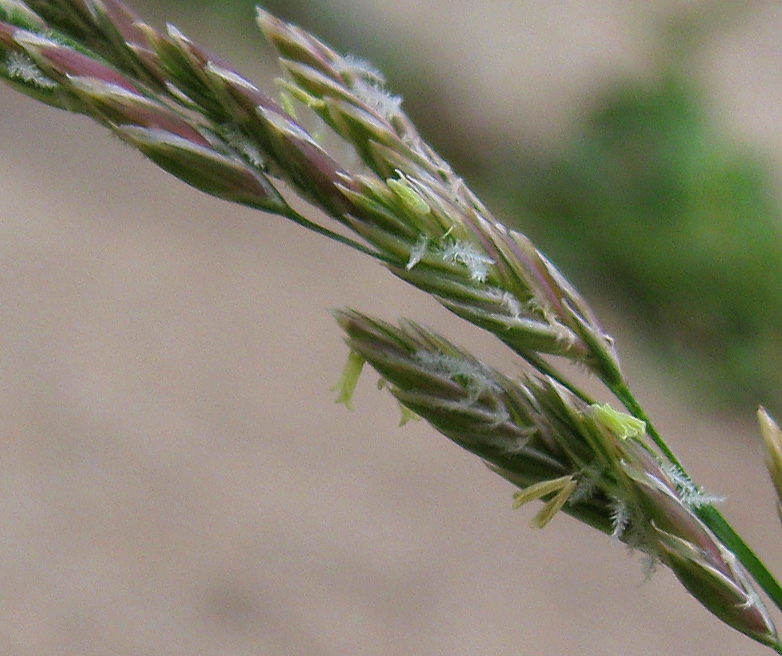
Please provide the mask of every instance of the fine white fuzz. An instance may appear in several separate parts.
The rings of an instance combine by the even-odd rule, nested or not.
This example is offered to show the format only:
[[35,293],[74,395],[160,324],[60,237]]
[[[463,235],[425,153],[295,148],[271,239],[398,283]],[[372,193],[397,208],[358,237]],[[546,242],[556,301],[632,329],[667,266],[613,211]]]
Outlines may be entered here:
[[682,472],[680,468],[672,464],[666,464],[661,467],[672,481],[676,487],[678,493],[683,504],[691,508],[699,508],[705,506],[721,503],[726,500],[723,496],[707,493],[702,487],[696,486],[688,476]]
[[57,82],[45,75],[29,56],[23,53],[15,52],[9,52],[2,64],[9,78],[16,79],[28,84],[44,89],[50,89],[58,87]]
[[487,281],[490,266],[494,264],[494,260],[479,251],[473,243],[465,242],[456,242],[454,241],[444,247],[441,252],[443,259],[450,262],[462,264],[467,268],[470,275],[470,279],[477,282],[483,282]]
[[612,537],[617,540],[621,540],[625,533],[630,523],[631,517],[627,504],[622,500],[618,498],[614,498],[611,502],[610,512],[610,516],[612,524]]
[[401,96],[393,95],[384,88],[370,84],[360,84],[353,88],[353,90],[358,98],[364,102],[386,120],[390,122],[393,117],[401,113],[401,108],[402,100]]
[[476,399],[482,394],[486,392],[496,393],[500,391],[499,387],[483,366],[478,363],[462,358],[438,352],[426,350],[419,350],[413,356],[416,361],[432,372],[440,375],[444,375],[448,378],[463,385],[469,393],[471,399]]
[[384,74],[370,62],[357,56],[351,54],[347,54],[339,60],[333,63],[338,72],[352,74],[357,76],[376,86],[381,86],[385,84],[386,80]]
[[354,78],[348,83],[352,91],[358,99],[362,101],[378,115],[389,122],[395,116],[401,113],[402,98],[389,92],[385,87],[386,80],[382,72],[370,63],[358,57],[348,55],[332,63],[338,72]]
[[265,161],[258,147],[234,126],[226,126],[220,133],[227,143],[231,146],[251,164],[260,170],[266,170]]

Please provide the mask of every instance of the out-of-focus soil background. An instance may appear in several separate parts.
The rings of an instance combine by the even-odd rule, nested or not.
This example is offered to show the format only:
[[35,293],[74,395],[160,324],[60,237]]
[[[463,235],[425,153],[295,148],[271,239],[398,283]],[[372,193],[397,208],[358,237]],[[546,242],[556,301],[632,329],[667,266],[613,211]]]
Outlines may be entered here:
[[[563,516],[542,532],[526,526],[535,509],[511,511],[511,487],[421,423],[398,427],[399,411],[368,375],[359,390],[355,413],[335,405],[332,391],[347,352],[326,308],[348,305],[390,319],[404,315],[430,324],[513,371],[502,349],[458,323],[370,261],[280,219],[215,201],[162,173],[88,120],[50,109],[4,88],[0,100],[0,652],[13,656],[137,654],[467,655],[546,654],[660,655],[764,654],[764,650],[713,619],[663,570],[645,583],[641,566],[617,544]],[[582,96],[610,70],[645,66],[649,13],[638,3],[423,2],[375,4],[318,3],[399,33],[399,42],[434,57],[466,123],[514,139],[514,125],[536,123],[543,142],[567,130]],[[729,498],[723,510],[776,571],[782,571],[779,531],[752,416],[709,416],[682,400],[635,342],[608,299],[595,299],[605,310],[636,391],[699,481]],[[761,5],[704,51],[702,66],[715,98],[715,117],[728,121],[741,137],[782,154],[781,14],[775,4]],[[262,74],[256,56],[220,27],[218,14],[178,10],[152,18],[169,20],[253,73]],[[656,9],[675,11],[673,1]]]

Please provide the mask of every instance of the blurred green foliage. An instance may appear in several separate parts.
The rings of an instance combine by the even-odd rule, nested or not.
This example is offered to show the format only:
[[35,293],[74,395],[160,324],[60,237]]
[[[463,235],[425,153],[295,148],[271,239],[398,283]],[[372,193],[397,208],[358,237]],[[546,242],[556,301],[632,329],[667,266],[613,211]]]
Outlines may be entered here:
[[776,331],[782,324],[782,299],[778,293],[782,278],[782,216],[773,194],[769,168],[758,157],[719,134],[695,85],[687,78],[670,72],[656,82],[619,86],[602,97],[567,150],[521,181],[515,201],[537,218],[536,231],[554,259],[602,288],[604,299],[622,299],[616,310],[629,317],[667,361],[668,373],[687,372],[719,404],[766,403],[779,409],[782,384],[782,343]]

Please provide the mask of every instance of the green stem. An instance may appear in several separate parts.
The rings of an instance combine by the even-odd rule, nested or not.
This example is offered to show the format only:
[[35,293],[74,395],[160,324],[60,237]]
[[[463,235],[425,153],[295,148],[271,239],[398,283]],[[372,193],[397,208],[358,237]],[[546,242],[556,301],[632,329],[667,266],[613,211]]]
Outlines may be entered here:
[[305,228],[322,235],[369,256],[386,264],[399,265],[398,260],[382,253],[376,251],[357,241],[322,226],[308,219],[289,207],[278,213]]

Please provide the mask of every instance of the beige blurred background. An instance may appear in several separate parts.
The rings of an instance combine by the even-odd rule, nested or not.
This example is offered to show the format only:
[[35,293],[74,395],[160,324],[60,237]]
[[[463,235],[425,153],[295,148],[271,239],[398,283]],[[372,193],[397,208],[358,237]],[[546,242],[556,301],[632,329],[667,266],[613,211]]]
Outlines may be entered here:
[[[49,109],[3,88],[0,105],[0,655],[219,654],[385,655],[762,654],[766,651],[713,619],[663,570],[645,583],[641,565],[611,540],[561,516],[542,533],[526,526],[534,510],[511,511],[511,487],[421,423],[398,428],[399,409],[365,376],[352,413],[334,403],[333,386],[347,353],[327,308],[347,305],[391,320],[404,315],[440,327],[453,339],[514,370],[503,351],[361,257],[275,218],[215,201],[162,173],[88,120]],[[400,43],[437,57],[453,102],[463,102],[464,121],[514,138],[513,124],[535,122],[542,141],[559,138],[592,84],[617,67],[644,68],[650,23],[682,3],[556,2],[435,2],[380,4],[320,3],[399,32]],[[606,299],[600,300],[639,396],[699,481],[729,498],[723,510],[776,571],[782,571],[778,526],[752,417],[742,421],[700,415],[667,394],[667,386],[626,338]],[[748,139],[782,154],[782,71],[779,40],[782,18],[776,3],[762,4],[719,42],[704,45],[703,68],[715,98],[715,115]],[[184,12],[164,17],[254,74],[264,75],[258,62],[213,17]],[[481,45],[476,53],[463,51],[467,36]]]

